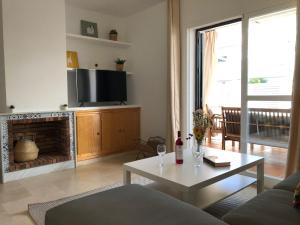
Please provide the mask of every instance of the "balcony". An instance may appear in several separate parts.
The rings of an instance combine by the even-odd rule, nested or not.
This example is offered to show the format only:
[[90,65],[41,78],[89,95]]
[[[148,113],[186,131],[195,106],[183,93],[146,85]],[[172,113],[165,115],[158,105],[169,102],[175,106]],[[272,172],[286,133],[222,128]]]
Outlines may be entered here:
[[[284,178],[285,170],[287,155],[287,150],[289,137],[290,121],[290,110],[288,109],[249,108],[248,111],[248,125],[249,129],[247,153],[265,157],[265,172],[268,176]],[[211,115],[213,119],[213,126],[209,132],[208,131],[206,146],[232,151],[240,151],[239,141],[241,137],[240,133],[241,109],[236,107],[222,107],[222,115]]]

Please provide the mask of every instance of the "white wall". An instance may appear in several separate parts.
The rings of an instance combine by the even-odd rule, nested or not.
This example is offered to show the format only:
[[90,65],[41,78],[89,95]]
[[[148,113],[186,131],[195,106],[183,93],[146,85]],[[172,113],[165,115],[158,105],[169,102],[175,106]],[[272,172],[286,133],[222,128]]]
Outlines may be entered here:
[[0,1],[0,112],[3,111],[1,112],[5,111],[6,107],[6,98],[5,81],[4,58],[3,41],[3,32],[2,27],[3,23],[2,18],[2,1]]
[[65,3],[61,0],[3,0],[3,22],[4,42],[5,64],[6,90],[7,105],[15,105],[17,111],[59,110],[60,105],[67,103],[66,55],[65,20]]
[[133,103],[142,105],[142,138],[159,135],[166,138],[166,133],[167,91],[167,5],[165,1],[145,10],[127,18],[128,28],[128,33],[129,41],[133,43],[133,45],[130,49],[130,57],[132,61],[132,70],[135,74],[130,78],[128,90],[129,92],[129,97]]
[[71,5],[66,5],[66,29],[68,33],[80,34],[80,20],[84,19],[98,24],[98,31],[101,38],[108,38],[108,34],[111,29],[117,29],[119,36],[119,40],[128,41],[132,43],[132,47],[123,49],[119,48],[105,47],[92,43],[76,40],[67,40],[67,49],[77,51],[80,65],[81,68],[94,68],[94,64],[97,63],[100,69],[115,69],[115,65],[114,60],[118,57],[123,57],[128,60],[125,66],[125,70],[133,72],[133,76],[128,76],[128,104],[140,104],[142,108],[141,119],[141,131],[143,140],[149,138],[147,137],[158,135],[166,137],[167,85],[167,8],[166,1],[128,17],[117,17],[75,7]]
[[279,7],[277,6],[288,4],[295,4],[295,0],[224,0],[181,0],[181,15],[182,37],[182,57],[183,65],[182,63],[183,89],[183,97],[182,95],[183,106],[182,110],[183,116],[183,128],[185,132],[188,132],[188,123],[191,123],[191,113],[188,111],[189,107],[193,107],[192,95],[195,86],[190,86],[190,80],[193,79],[194,73],[194,41],[195,33],[192,32],[195,28],[212,24],[238,17],[240,17],[244,14],[252,13],[258,11],[264,10],[268,8]]
[[[88,42],[80,40],[68,39],[67,42],[67,50],[74,51],[78,52],[78,56],[79,62],[81,68],[95,68],[95,64],[98,64],[98,69],[115,69],[115,59],[119,57],[128,59],[128,48],[122,48],[105,46],[98,44],[94,42]],[[119,41],[127,41],[128,38],[127,33],[127,28],[123,18],[107,15],[97,12],[78,8],[68,4],[66,6],[66,27],[67,33],[76,34],[80,34],[80,20],[85,20],[97,23],[98,29],[99,37],[102,38],[108,39],[110,30],[115,29],[119,32]],[[131,61],[129,59],[125,66],[125,70],[130,70]]]

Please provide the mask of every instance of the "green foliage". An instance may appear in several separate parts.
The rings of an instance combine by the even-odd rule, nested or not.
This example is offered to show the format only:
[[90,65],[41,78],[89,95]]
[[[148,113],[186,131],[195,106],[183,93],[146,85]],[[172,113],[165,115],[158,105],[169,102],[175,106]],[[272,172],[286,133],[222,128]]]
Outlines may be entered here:
[[124,59],[123,59],[117,58],[115,61],[116,64],[123,64],[127,61]]
[[267,79],[263,78],[252,78],[249,80],[249,84],[258,84],[267,83],[268,82]]

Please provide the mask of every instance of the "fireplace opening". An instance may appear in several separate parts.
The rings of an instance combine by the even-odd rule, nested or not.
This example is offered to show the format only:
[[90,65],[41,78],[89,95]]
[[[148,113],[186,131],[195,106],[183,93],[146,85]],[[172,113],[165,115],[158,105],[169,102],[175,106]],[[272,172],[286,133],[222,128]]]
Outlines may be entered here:
[[[49,118],[26,119],[20,120],[8,120],[8,140],[9,154],[9,171],[12,172],[25,169],[46,165],[63,162],[71,160],[70,147],[70,136],[69,117],[51,117]],[[15,157],[15,152],[14,152],[16,144],[23,139],[27,139],[34,141],[39,150],[38,157],[37,159],[31,161],[21,162],[16,162]]]

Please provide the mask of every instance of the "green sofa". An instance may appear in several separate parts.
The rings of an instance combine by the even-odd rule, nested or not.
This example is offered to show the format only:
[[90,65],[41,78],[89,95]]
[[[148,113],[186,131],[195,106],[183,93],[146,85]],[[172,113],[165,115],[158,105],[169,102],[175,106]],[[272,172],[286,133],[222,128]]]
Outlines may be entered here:
[[200,209],[171,197],[160,192],[137,185],[129,185],[102,192],[69,202],[50,210],[46,214],[45,225],[226,225],[225,223],[204,212]]
[[294,191],[297,185],[300,181],[300,171],[299,171],[281,182],[272,189],[266,191],[252,199],[243,205],[232,211],[223,217],[223,221],[231,225],[300,225],[300,209],[294,208],[292,203],[293,201]]
[[178,200],[160,192],[137,185],[129,185],[94,194],[86,197],[69,202],[49,210],[46,214],[45,225],[146,225],[245,225],[300,225],[300,209],[295,209],[292,204],[293,198],[293,192],[300,179],[300,171],[283,181],[274,187],[274,189],[266,191],[252,199],[243,205],[230,212],[223,217],[223,221],[216,218],[196,207]]

